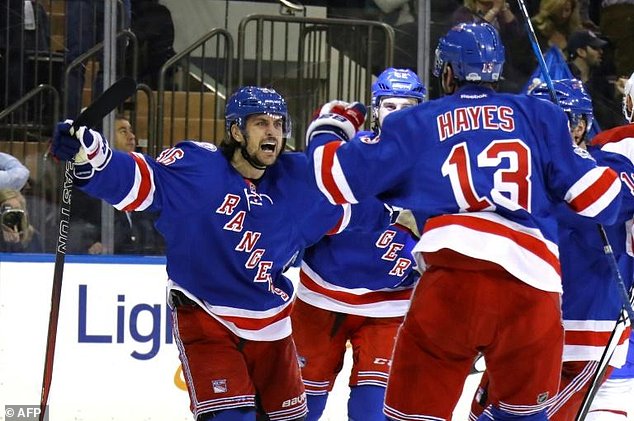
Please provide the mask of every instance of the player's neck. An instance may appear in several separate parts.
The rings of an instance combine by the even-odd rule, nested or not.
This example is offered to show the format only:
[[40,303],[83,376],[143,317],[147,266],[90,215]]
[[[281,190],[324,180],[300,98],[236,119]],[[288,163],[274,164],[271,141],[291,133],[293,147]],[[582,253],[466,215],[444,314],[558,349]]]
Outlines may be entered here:
[[264,173],[265,169],[258,169],[251,165],[242,155],[237,149],[231,161],[231,165],[245,178],[249,179],[254,180],[261,178]]

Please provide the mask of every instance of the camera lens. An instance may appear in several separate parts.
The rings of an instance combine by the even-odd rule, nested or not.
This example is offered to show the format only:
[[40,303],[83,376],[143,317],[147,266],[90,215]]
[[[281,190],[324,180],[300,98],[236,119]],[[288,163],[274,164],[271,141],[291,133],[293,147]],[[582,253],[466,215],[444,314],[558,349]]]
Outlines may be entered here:
[[13,210],[9,211],[5,211],[2,215],[2,224],[6,226],[11,229],[15,230],[16,226],[19,230],[21,228],[21,224],[24,214],[24,212],[20,210]]

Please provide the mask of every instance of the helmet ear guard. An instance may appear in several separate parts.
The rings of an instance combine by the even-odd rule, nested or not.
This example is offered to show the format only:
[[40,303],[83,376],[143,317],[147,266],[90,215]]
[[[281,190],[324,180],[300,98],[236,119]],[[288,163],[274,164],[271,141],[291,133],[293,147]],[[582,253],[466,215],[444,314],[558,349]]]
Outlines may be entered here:
[[501,75],[505,58],[505,50],[497,31],[493,26],[487,23],[461,23],[450,29],[446,35],[440,39],[435,52],[435,60],[433,74],[437,77],[441,76],[446,64],[451,64],[455,79],[473,82],[497,82]]

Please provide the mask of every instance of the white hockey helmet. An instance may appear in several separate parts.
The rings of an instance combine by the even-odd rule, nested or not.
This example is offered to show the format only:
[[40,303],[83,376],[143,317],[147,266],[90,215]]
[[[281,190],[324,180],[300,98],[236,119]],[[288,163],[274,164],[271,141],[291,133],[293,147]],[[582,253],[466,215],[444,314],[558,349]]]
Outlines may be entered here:
[[626,83],[624,89],[623,104],[622,111],[624,116],[629,123],[633,122],[632,120],[634,116],[634,72],[632,74]]

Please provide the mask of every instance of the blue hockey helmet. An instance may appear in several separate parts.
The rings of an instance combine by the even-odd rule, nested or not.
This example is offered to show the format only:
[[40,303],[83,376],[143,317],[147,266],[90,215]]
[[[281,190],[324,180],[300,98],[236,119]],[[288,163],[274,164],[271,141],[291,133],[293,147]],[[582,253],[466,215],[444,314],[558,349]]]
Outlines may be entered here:
[[451,28],[445,36],[440,39],[435,54],[435,62],[433,72],[434,76],[441,77],[445,64],[451,64],[454,76],[458,80],[490,82],[497,82],[501,74],[505,58],[505,50],[497,30],[491,25],[487,23],[462,23]]
[[379,107],[381,97],[394,97],[415,98],[419,103],[425,100],[427,91],[424,85],[416,74],[412,70],[408,69],[388,68],[379,75],[377,79],[372,85],[372,107]]
[[[563,79],[552,81],[555,94],[561,108],[568,116],[572,128],[577,126],[581,117],[585,118],[586,122],[586,134],[590,131],[594,119],[593,112],[592,99],[585,89],[582,82],[577,79]],[[547,100],[552,100],[549,89],[546,83],[542,83],[530,91],[530,95]]]
[[241,130],[244,130],[246,126],[246,120],[248,116],[258,114],[264,114],[281,117],[283,121],[283,134],[284,138],[290,138],[291,126],[286,102],[282,96],[273,89],[250,86],[246,86],[241,88],[232,95],[227,102],[225,112],[225,128],[230,138],[230,130],[233,123],[238,124]]

